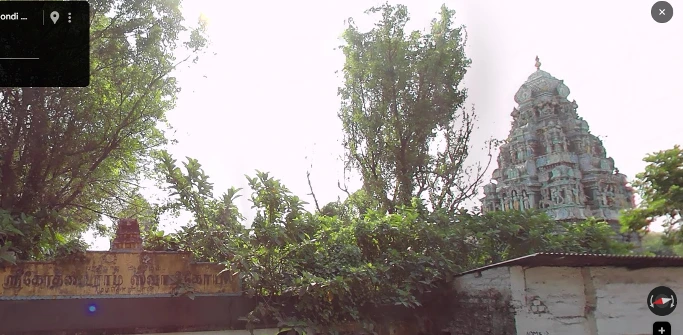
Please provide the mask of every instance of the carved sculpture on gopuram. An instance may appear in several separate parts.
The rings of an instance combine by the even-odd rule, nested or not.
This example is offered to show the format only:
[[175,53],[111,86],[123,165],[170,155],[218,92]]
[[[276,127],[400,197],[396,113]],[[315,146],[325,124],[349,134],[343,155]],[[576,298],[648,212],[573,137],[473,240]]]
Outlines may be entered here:
[[514,98],[518,105],[512,112],[512,128],[506,141],[500,148],[498,167],[492,174],[492,183],[483,187],[485,196],[482,200],[482,210],[487,211],[518,209],[542,209],[557,221],[581,221],[591,217],[610,222],[616,227],[619,211],[633,206],[633,190],[628,186],[626,176],[615,170],[614,161],[606,155],[606,151],[601,140],[590,133],[587,122],[577,115],[578,103],[568,100],[570,90],[563,82],[540,69],[540,62],[536,57],[536,70],[520,88]]

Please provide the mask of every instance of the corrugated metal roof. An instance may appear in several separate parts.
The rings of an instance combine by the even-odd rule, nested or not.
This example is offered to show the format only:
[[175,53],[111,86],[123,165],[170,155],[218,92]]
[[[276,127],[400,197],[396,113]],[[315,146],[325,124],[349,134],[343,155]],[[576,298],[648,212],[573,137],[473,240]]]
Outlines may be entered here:
[[636,255],[632,254],[626,255],[594,254],[562,253],[536,253],[530,255],[510,260],[489,265],[464,272],[458,275],[464,275],[469,273],[480,272],[489,269],[504,266],[547,267],[615,267],[638,268],[667,267],[683,267],[683,257],[675,256],[658,256]]

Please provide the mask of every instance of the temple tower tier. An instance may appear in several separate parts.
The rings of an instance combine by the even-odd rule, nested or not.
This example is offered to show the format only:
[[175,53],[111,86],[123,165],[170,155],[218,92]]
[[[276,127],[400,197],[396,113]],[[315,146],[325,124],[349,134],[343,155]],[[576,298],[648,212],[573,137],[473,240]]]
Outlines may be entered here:
[[118,221],[115,238],[111,242],[110,247],[110,251],[129,252],[139,252],[143,250],[143,241],[141,237],[140,227],[138,221],[135,219],[121,219]]
[[591,217],[617,224],[619,210],[633,207],[633,190],[628,186],[626,176],[615,169],[613,159],[607,156],[602,140],[590,133],[588,123],[577,114],[578,103],[568,100],[570,89],[562,82],[541,69],[537,56],[536,61],[537,69],[519,89],[514,98],[518,106],[510,113],[513,119],[510,133],[498,156],[498,168],[493,171],[492,183],[484,186],[485,197],[481,198],[483,211],[507,210],[542,209],[557,221],[580,221]]

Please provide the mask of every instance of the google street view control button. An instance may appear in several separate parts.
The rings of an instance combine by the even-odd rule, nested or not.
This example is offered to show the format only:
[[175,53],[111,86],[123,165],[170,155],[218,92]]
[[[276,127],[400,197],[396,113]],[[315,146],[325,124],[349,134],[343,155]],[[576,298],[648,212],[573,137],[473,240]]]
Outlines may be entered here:
[[678,304],[677,298],[674,292],[669,288],[664,286],[660,286],[653,289],[648,295],[647,301],[648,307],[653,314],[660,316],[666,316],[672,313],[675,309]]
[[653,325],[653,335],[672,335],[672,333],[671,326],[669,322],[655,322]]
[[672,5],[665,1],[657,1],[651,9],[651,14],[654,20],[659,23],[665,23],[671,20],[673,13],[673,9]]

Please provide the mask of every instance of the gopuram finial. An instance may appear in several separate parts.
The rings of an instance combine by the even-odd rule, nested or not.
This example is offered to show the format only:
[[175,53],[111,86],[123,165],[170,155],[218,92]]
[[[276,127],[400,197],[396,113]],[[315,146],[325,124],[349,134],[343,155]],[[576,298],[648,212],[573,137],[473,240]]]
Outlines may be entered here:
[[536,56],[535,61],[536,61],[535,66],[538,69],[536,70],[540,70],[540,66],[541,66],[540,60],[538,56]]

